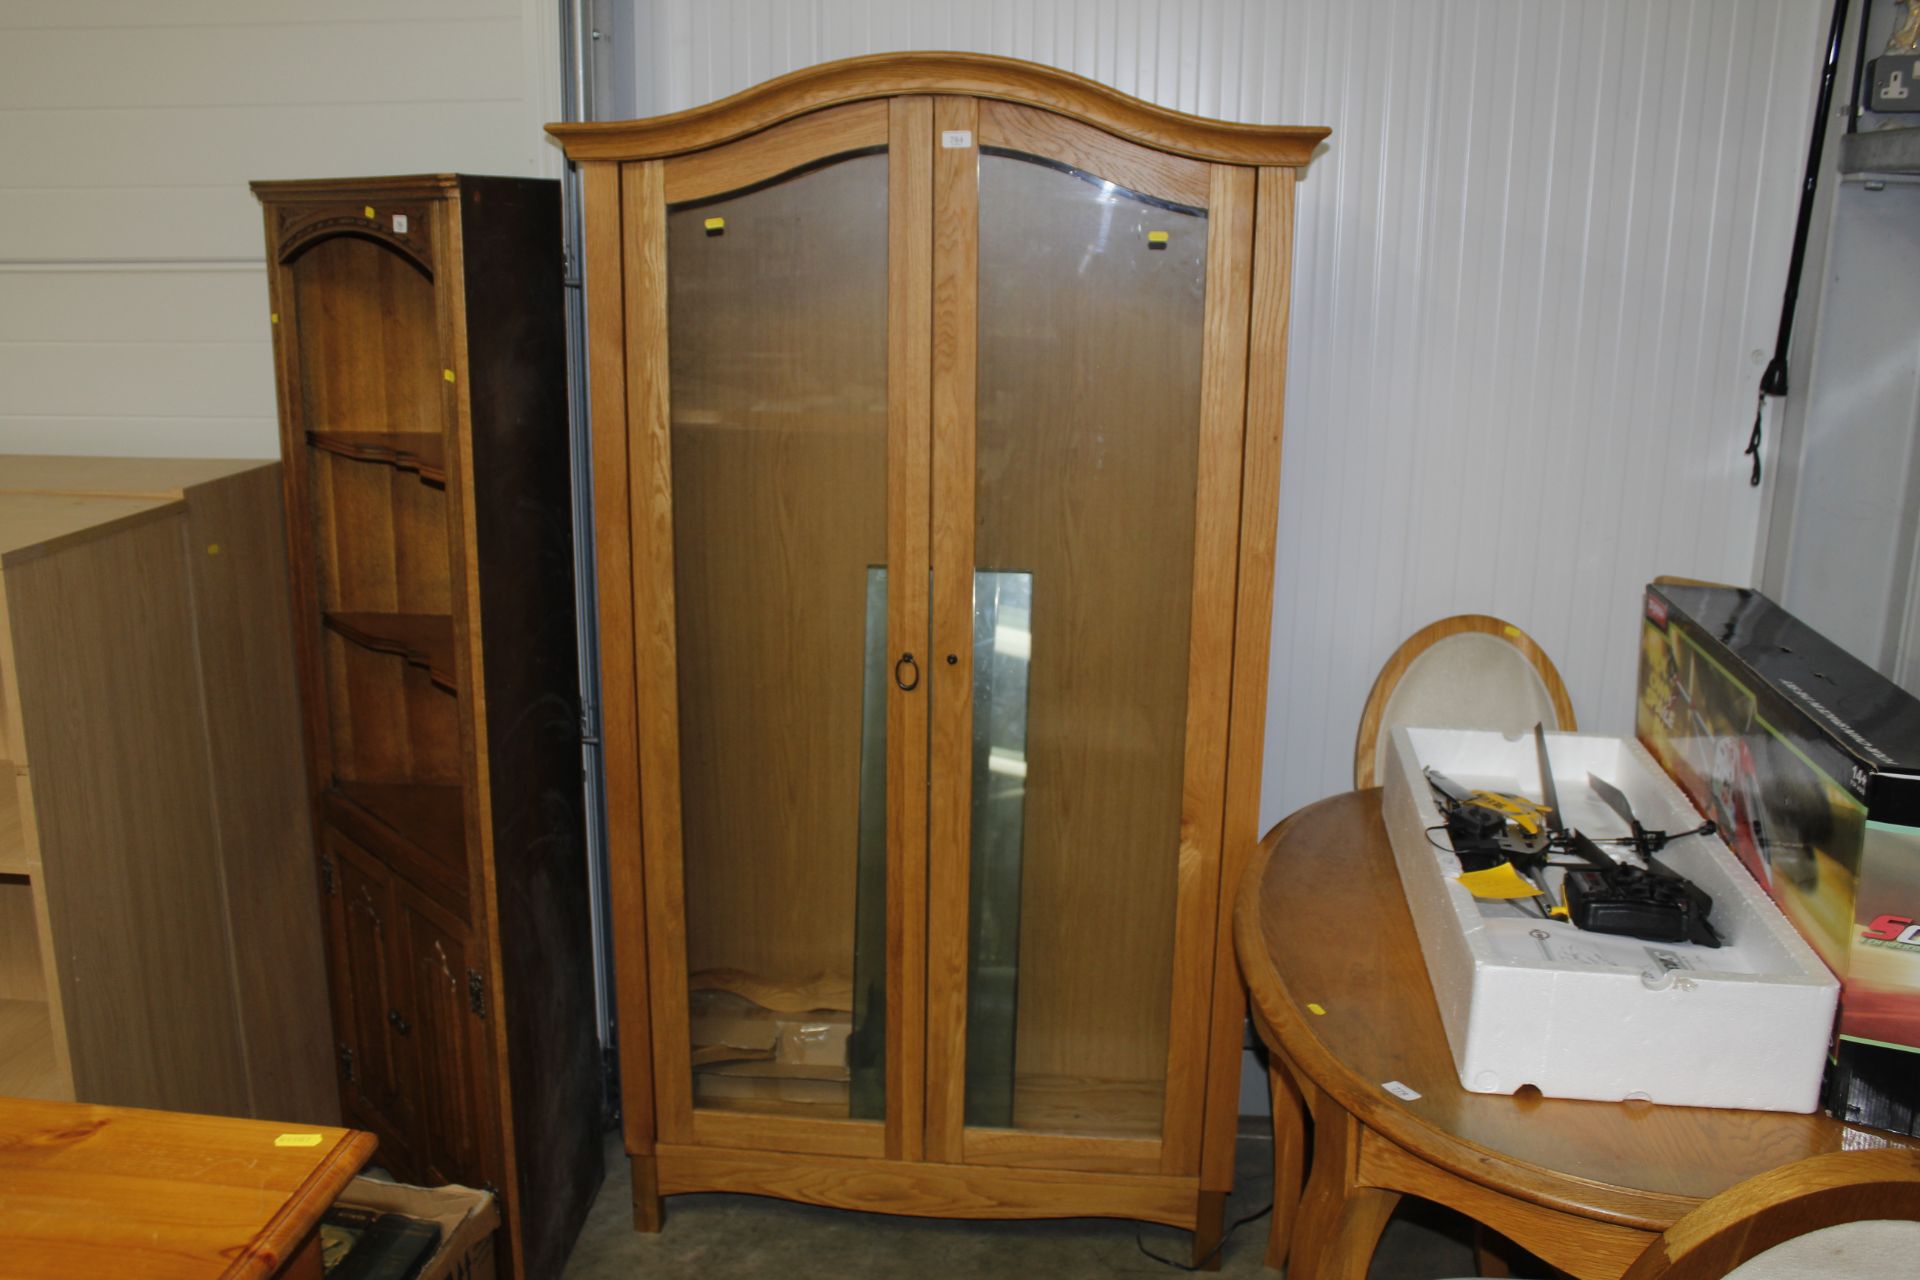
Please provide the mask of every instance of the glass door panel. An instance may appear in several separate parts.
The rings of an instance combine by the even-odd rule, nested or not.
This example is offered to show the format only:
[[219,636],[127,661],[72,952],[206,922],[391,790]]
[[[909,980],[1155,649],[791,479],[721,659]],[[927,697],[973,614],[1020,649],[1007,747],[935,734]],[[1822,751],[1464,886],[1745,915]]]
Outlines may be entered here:
[[1065,166],[988,148],[979,155],[978,342],[975,526],[972,846],[965,1123],[1132,1139],[1159,1137],[1165,1093],[1184,768],[1207,233],[1206,212],[1146,196]]
[[684,884],[693,1102],[699,1108],[837,1118],[879,1118],[884,1104],[884,842],[873,848],[874,814],[885,816],[884,720],[885,680],[869,675],[870,655],[899,647],[874,642],[874,618],[884,628],[887,545],[887,157],[881,153],[838,158],[746,191],[670,208],[667,219],[672,497]]

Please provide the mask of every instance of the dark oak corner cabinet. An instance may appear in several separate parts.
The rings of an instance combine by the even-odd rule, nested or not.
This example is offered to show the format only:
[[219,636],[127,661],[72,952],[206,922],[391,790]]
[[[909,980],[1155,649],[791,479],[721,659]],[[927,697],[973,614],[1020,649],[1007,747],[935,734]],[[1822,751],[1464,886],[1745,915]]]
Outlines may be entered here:
[[902,1213],[975,1217],[1118,1216],[1191,1228],[1203,1257],[1217,1240],[1232,1173],[1244,1007],[1227,925],[1232,889],[1257,835],[1296,172],[1327,131],[1232,124],[1179,115],[1046,67],[962,53],[860,58],[799,72],[708,106],[639,122],[551,126],[583,173],[604,722],[625,1124],[639,1227],[658,1228],[661,1195],[721,1189]]
[[338,1077],[348,1123],[379,1135],[378,1162],[405,1180],[492,1186],[503,1200],[504,1258],[517,1276],[556,1276],[602,1176],[600,1055],[596,1039],[581,786],[565,381],[559,185],[551,181],[439,176],[255,183],[264,206],[301,692],[328,945]]

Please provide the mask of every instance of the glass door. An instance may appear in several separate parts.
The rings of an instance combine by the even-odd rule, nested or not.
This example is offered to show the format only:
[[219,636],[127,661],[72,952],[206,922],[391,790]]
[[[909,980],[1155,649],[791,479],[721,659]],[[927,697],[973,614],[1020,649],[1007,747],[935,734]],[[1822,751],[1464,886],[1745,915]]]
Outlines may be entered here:
[[639,597],[637,610],[672,642],[641,653],[641,703],[663,698],[677,710],[651,744],[643,729],[643,806],[673,805],[671,822],[649,823],[646,853],[657,1015],[655,1064],[664,1141],[710,1141],[881,1155],[890,1114],[899,1121],[898,998],[889,999],[889,883],[912,838],[897,780],[902,768],[923,768],[894,739],[913,724],[925,676],[924,533],[914,573],[909,519],[888,492],[913,454],[913,415],[900,408],[890,314],[909,285],[899,258],[892,137],[900,104],[869,103],[827,111],[716,149],[666,161],[658,177],[664,253],[665,423],[661,490],[636,486],[647,526],[670,544],[670,599]]
[[932,955],[959,945],[967,958],[932,995],[929,1145],[945,1157],[981,1162],[1190,1172],[1199,1110],[1222,798],[1233,537],[1241,409],[1209,395],[1237,324],[1243,377],[1245,306],[1208,289],[1220,253],[1242,251],[1245,227],[1231,217],[1224,245],[1210,204],[1248,194],[1237,181],[1216,189],[1211,165],[1148,152],[1067,120],[1000,103],[942,99],[936,189],[939,256],[935,259],[935,605]]

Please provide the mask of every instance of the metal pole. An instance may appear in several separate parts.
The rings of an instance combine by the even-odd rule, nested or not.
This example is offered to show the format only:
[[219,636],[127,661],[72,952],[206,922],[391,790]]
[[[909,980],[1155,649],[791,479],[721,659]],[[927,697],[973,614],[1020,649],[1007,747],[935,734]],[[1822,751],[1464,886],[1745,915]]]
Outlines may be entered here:
[[[603,1111],[610,1122],[619,1115],[616,1064],[617,1055],[606,856],[606,825],[598,675],[597,606],[591,497],[592,481],[586,352],[583,211],[578,169],[568,163],[562,177],[568,383],[568,425],[572,472],[572,507],[581,719],[580,728],[597,1030],[603,1053]],[[564,119],[586,121],[592,114],[592,41],[598,38],[585,10],[589,0],[560,0],[564,44]]]

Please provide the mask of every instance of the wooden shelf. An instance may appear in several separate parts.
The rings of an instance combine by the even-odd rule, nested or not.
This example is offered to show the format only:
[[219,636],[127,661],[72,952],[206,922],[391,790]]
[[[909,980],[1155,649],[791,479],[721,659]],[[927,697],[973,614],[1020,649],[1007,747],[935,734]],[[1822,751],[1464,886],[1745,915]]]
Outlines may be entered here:
[[[368,782],[335,779],[328,797],[331,818],[349,835],[364,844],[377,845],[390,854],[398,854],[404,870],[424,888],[441,890],[464,902],[467,889],[467,861],[464,800],[459,785]],[[396,850],[394,836],[405,846]]]
[[434,683],[451,692],[456,691],[453,626],[451,618],[445,615],[378,612],[328,612],[323,616],[326,628],[367,649],[399,656],[409,663],[427,671]]
[[0,1096],[23,1097],[56,1100],[72,1100],[72,1088],[58,1068],[54,1048],[50,1006],[44,1000],[0,999]]
[[23,783],[14,765],[0,758],[0,874],[30,875],[32,868],[28,860],[23,820],[18,792]]
[[439,436],[426,433],[414,433],[311,430],[306,433],[309,445],[329,453],[360,461],[382,464],[415,473],[425,482],[444,488],[446,480],[444,444]]
[[845,1121],[849,1117],[850,1085],[844,1080],[793,1078],[784,1079],[751,1074],[753,1064],[725,1064],[694,1069],[694,1102],[700,1109]]

